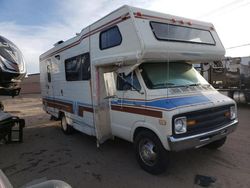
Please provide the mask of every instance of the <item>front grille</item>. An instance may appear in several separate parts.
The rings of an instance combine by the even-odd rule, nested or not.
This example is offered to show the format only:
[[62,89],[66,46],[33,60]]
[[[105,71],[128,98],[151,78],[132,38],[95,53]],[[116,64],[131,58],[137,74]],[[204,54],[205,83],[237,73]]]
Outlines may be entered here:
[[181,137],[193,135],[213,130],[214,129],[218,128],[232,121],[229,116],[224,115],[230,113],[230,106],[232,105],[226,105],[228,106],[223,106],[212,108],[201,110],[186,113],[180,114],[174,116],[172,121],[173,129],[174,131],[174,120],[175,118],[184,116],[187,117],[187,121],[191,120],[195,120],[197,124],[193,125],[187,126],[187,132],[183,134],[175,134],[173,130],[173,132],[174,136],[179,138]]

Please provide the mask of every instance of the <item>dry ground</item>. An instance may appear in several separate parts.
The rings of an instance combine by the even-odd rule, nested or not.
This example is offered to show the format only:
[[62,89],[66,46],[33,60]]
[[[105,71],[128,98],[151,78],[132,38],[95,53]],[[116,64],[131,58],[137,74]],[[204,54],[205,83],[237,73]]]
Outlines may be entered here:
[[132,144],[119,139],[107,142],[98,149],[96,146],[95,138],[87,136],[78,132],[69,136],[64,135],[60,129],[58,121],[49,121],[50,117],[42,111],[39,95],[27,95],[13,99],[8,99],[4,101],[7,111],[26,119],[26,127],[24,130],[24,143],[18,144],[0,145],[0,167],[6,174],[16,188],[35,179],[43,178],[64,180],[70,184],[75,188],[91,187],[135,187],[139,188],[156,187],[200,187],[194,184],[194,178],[196,174],[212,176],[217,179],[215,183],[212,187],[230,187],[234,188],[239,187],[250,187],[250,113],[250,106],[243,106],[239,107],[239,118],[240,122],[236,132],[230,135],[225,145],[220,149],[216,151],[211,151],[204,148],[176,153],[171,153],[169,167],[166,173],[158,176],[153,176],[140,169],[135,159]]

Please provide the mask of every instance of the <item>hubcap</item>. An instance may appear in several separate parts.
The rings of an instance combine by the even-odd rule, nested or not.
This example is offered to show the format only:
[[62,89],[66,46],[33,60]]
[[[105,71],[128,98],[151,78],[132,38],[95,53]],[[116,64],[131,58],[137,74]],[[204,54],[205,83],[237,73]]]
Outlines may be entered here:
[[154,142],[150,140],[145,138],[146,139],[142,139],[139,144],[139,152],[140,156],[144,163],[148,165],[149,166],[153,166],[157,161],[158,154],[157,152],[157,148]]
[[66,118],[64,117],[62,117],[62,120],[61,124],[64,131],[68,130],[67,129],[67,125]]

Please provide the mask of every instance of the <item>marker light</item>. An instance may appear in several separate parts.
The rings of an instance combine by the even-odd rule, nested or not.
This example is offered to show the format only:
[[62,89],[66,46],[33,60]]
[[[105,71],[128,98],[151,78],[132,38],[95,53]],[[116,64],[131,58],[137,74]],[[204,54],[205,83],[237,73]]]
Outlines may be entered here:
[[231,120],[235,119],[237,115],[236,110],[235,104],[234,106],[231,106],[230,109],[230,118]]
[[184,21],[182,20],[178,21],[181,23],[179,24],[184,24]]
[[192,126],[197,124],[196,120],[187,120],[187,126]]
[[142,17],[142,13],[140,12],[136,12],[136,16],[141,17]]

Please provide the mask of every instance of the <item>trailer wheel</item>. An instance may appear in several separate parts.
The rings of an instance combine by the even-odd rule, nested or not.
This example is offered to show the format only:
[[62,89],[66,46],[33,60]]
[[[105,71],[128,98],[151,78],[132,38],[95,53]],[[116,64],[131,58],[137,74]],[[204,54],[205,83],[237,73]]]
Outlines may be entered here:
[[67,123],[65,115],[62,115],[61,120],[61,128],[63,132],[64,133],[68,135],[73,133],[73,129],[74,130],[72,126],[71,126]]
[[223,146],[226,141],[227,137],[225,137],[221,139],[213,142],[207,145],[205,145],[206,148],[214,150],[219,148]]
[[135,148],[136,158],[141,168],[150,173],[155,175],[163,173],[166,169],[167,163],[167,152],[163,146],[162,145],[160,140],[159,139],[153,132],[149,131],[143,131],[137,134],[134,142]]
[[4,106],[0,101],[0,110],[4,111]]

